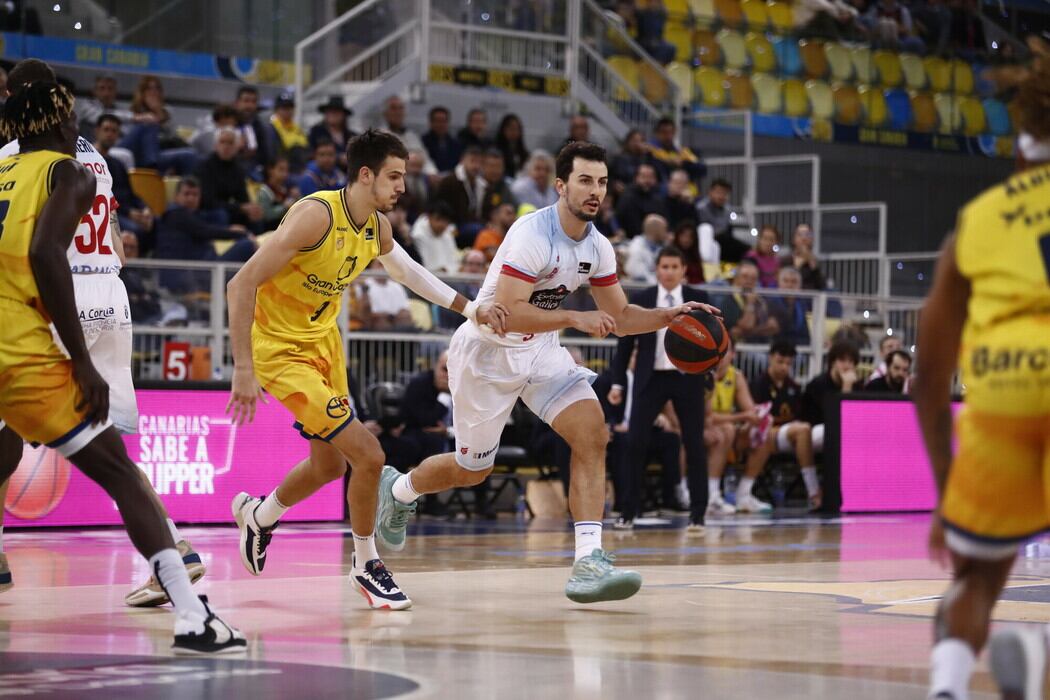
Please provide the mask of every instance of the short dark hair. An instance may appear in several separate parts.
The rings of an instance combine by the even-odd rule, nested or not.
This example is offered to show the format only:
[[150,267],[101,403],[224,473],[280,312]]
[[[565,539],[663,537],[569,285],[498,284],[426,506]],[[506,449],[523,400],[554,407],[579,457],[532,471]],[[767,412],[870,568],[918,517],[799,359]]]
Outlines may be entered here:
[[115,115],[111,113],[104,113],[98,117],[96,124],[96,128],[101,127],[104,123],[108,122],[112,122],[116,124],[118,128],[122,126],[122,122],[120,118]]
[[797,350],[795,344],[787,340],[777,340],[771,343],[769,350],[769,355],[779,355],[783,357],[797,357]]
[[473,156],[480,157],[484,154],[484,150],[479,145],[473,144],[466,147],[463,151],[461,155],[461,160],[469,156]]
[[329,147],[336,148],[334,141],[326,137],[321,137],[315,142],[313,150],[316,151],[323,147]]
[[484,151],[484,156],[487,158],[499,158],[502,160],[504,159],[504,155],[502,151],[495,147],[491,147]]
[[759,269],[757,261],[754,258],[746,257],[741,259],[737,265],[737,269],[745,265],[749,265]]
[[908,362],[909,365],[912,364],[912,356],[907,352],[903,350],[895,350],[891,352],[884,358],[887,366],[891,365],[895,357],[901,357]]
[[224,104],[219,104],[212,110],[212,118],[213,122],[217,122],[223,119],[238,119],[238,114],[232,105]]
[[185,188],[201,189],[201,181],[196,177],[191,175],[182,177],[178,182],[176,188],[176,194]]
[[439,113],[443,113],[447,116],[451,115],[450,114],[450,110],[443,106],[435,106],[429,110],[428,116],[429,120],[433,118],[435,114]]
[[428,215],[431,217],[435,216],[454,222],[456,217],[455,212],[449,203],[443,200],[437,200],[428,207]]
[[891,335],[885,335],[879,340],[878,345],[879,351],[882,352],[882,350],[887,341],[896,339],[896,341],[900,339],[896,337]]
[[258,89],[253,86],[249,85],[243,85],[238,88],[236,95],[238,99],[245,94],[253,94],[257,96],[259,95]]
[[840,340],[833,343],[828,352],[827,359],[829,367],[834,362],[841,359],[850,359],[857,365],[860,360],[860,355],[857,346],[850,341]]
[[46,82],[53,83],[58,81],[53,69],[44,61],[33,58],[27,58],[17,63],[8,74],[7,89],[12,95],[27,84],[35,82]]
[[654,130],[660,129],[661,127],[668,126],[675,126],[674,120],[668,117],[663,117],[657,121]]
[[475,114],[479,113],[486,114],[485,109],[478,107],[474,107],[468,111],[466,118],[467,122]]
[[687,264],[686,256],[681,249],[673,245],[669,245],[662,248],[657,255],[656,262],[657,266],[664,257],[673,257],[677,258],[682,262],[683,266]]
[[732,187],[731,183],[723,178],[716,178],[711,181],[709,186],[709,190],[714,188],[719,187],[732,191]]
[[575,159],[580,158],[586,161],[607,163],[606,152],[604,148],[596,144],[580,141],[574,141],[564,146],[559,152],[556,159],[555,170],[556,177],[566,183],[572,173]]
[[357,181],[361,168],[367,168],[377,174],[387,158],[394,157],[407,160],[409,153],[399,138],[391,133],[375,129],[369,129],[350,140],[347,147],[348,172],[351,182]]

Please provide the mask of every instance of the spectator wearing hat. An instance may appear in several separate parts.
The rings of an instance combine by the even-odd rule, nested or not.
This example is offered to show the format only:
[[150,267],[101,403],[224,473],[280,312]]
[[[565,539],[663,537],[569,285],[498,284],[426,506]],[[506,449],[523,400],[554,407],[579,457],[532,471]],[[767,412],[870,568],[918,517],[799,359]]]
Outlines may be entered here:
[[270,119],[270,126],[273,132],[273,139],[277,146],[278,154],[287,159],[290,172],[297,174],[301,172],[309,159],[311,151],[308,138],[305,132],[294,120],[294,98],[291,93],[283,93],[276,98],[274,105],[274,112]]
[[356,135],[347,125],[347,120],[353,113],[352,109],[347,108],[341,96],[330,96],[327,102],[321,105],[319,109],[323,116],[322,121],[312,127],[308,133],[309,147],[315,151],[319,142],[326,141],[334,144],[337,154],[338,166],[345,171],[347,167],[346,156],[346,148],[349,140]]

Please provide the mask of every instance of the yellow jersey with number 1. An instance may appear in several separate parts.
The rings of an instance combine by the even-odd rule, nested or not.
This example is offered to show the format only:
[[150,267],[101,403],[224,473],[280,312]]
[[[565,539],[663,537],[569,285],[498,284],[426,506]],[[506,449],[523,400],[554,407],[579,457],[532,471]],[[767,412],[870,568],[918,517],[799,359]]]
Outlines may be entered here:
[[[300,250],[284,268],[258,289],[253,330],[270,337],[294,342],[320,339],[335,327],[344,292],[353,280],[380,254],[380,244],[378,214],[374,212],[359,226],[352,220],[345,199],[345,189],[315,193],[304,198],[305,206],[316,206],[318,201],[328,209],[330,226],[315,244]],[[294,206],[304,206],[301,201]]]

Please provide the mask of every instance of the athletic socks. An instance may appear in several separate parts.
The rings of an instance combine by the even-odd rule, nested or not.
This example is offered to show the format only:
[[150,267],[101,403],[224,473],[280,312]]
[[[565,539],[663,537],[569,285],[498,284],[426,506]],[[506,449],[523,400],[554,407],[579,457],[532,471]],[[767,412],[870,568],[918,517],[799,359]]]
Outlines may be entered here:
[[362,568],[367,562],[380,559],[379,555],[376,548],[374,533],[366,536],[361,536],[352,532],[357,564]]
[[153,575],[172,602],[178,617],[183,618],[198,616],[201,623],[208,617],[208,612],[197,596],[193,591],[183,560],[176,549],[170,548],[159,551],[150,558],[149,562]]
[[574,523],[575,535],[575,562],[589,555],[596,549],[600,549],[602,545],[601,541],[602,533],[602,523],[595,521],[579,521]]
[[950,638],[942,640],[935,645],[931,653],[931,670],[929,698],[936,698],[938,694],[947,693],[955,700],[968,700],[968,686],[975,662],[975,656],[970,646],[962,640]]
[[174,543],[177,544],[182,541],[182,537],[179,532],[175,524],[171,518],[168,518],[166,522]]
[[408,505],[416,501],[422,494],[418,493],[412,485],[411,477],[411,473],[406,473],[396,479],[392,487],[392,494],[397,502]]
[[746,476],[741,478],[738,486],[737,493],[738,498],[742,497],[745,498],[751,496],[755,480],[752,478]]
[[718,478],[708,478],[709,503],[722,496],[721,489],[721,480]]
[[817,470],[815,466],[802,466],[801,469],[802,476],[804,481],[808,496],[813,496],[820,492],[820,486],[817,474]]
[[276,524],[289,508],[281,503],[277,497],[277,489],[273,489],[275,490],[261,502],[255,511],[255,518],[256,522],[260,527],[267,528],[271,527]]

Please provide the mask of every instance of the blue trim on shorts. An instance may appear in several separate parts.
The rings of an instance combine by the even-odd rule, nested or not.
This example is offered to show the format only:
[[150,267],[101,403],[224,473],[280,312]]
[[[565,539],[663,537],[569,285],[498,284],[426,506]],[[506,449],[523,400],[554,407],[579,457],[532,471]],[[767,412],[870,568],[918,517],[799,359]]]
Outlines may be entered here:
[[56,449],[70,441],[80,433],[91,425],[89,421],[86,419],[59,438],[47,444],[48,448]]
[[357,418],[356,413],[352,408],[347,419],[326,436],[322,436],[306,432],[305,427],[302,423],[297,421],[293,423],[293,428],[298,431],[301,437],[308,440],[320,440],[324,442],[329,442]]
[[1028,534],[1004,537],[994,537],[975,534],[948,521],[942,514],[941,519],[944,526],[955,534],[971,540],[978,544],[997,545],[1019,545],[1031,539],[1050,532],[1050,526],[1044,527]]

